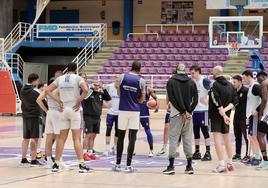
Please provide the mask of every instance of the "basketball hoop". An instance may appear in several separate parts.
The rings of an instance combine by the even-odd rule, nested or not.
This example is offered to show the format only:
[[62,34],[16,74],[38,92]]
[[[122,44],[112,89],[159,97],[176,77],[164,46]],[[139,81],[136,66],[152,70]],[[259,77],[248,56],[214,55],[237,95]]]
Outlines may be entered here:
[[227,49],[228,47],[228,52],[229,56],[237,56],[240,48],[239,47],[239,43],[237,42],[228,42],[230,43],[226,43]]

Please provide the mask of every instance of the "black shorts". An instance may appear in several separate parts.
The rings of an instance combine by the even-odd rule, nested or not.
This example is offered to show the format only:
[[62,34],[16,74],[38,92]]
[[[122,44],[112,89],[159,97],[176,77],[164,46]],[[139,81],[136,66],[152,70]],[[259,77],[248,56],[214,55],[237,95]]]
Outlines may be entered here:
[[84,118],[85,128],[84,130],[86,134],[92,133],[99,134],[100,132],[100,125],[101,119],[98,117],[94,117],[85,115],[83,116]]
[[39,138],[41,137],[40,132],[40,118],[38,117],[33,117],[31,118],[23,118],[23,137],[24,139]]
[[225,123],[222,117],[221,116],[217,116],[213,118],[211,118],[209,119],[209,123],[211,127],[211,132],[215,132],[225,134],[229,133],[229,125],[225,124]]
[[168,111],[165,116],[165,124],[169,124],[170,122],[170,113]]
[[268,133],[268,115],[266,115],[262,117],[260,123],[258,125],[258,130],[257,128],[258,132],[260,132],[265,134]]

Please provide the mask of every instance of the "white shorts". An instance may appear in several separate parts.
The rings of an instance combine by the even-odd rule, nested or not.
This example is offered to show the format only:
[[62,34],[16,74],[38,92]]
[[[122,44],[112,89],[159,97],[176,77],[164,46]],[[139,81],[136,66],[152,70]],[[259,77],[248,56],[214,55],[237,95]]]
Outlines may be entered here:
[[49,110],[47,113],[46,119],[45,132],[47,134],[60,134],[60,126],[61,128],[59,121],[60,112],[55,110]]
[[140,121],[140,112],[126,111],[119,111],[118,120],[118,129],[123,130],[131,129],[132,130],[137,130],[139,129]]
[[79,129],[80,129],[81,123],[81,117],[80,110],[75,112],[72,108],[73,107],[65,107],[63,112],[60,113],[60,118],[61,130],[72,129],[72,130]]

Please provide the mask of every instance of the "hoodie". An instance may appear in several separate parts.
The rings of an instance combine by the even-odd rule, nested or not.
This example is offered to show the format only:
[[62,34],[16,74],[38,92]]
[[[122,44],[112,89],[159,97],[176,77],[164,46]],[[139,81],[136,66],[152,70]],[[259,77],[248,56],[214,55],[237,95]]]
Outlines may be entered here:
[[41,115],[41,111],[36,101],[39,95],[39,92],[34,89],[33,85],[27,84],[21,89],[21,102],[22,116],[25,118],[39,117]]
[[175,74],[168,80],[167,85],[167,92],[168,98],[173,107],[181,114],[185,113],[186,111],[190,113],[192,113],[194,110],[198,102],[198,93],[196,85],[193,80],[189,78],[186,74]]
[[[213,83],[211,88],[209,92],[209,116],[210,118],[218,116],[220,116],[218,109],[218,108],[222,106],[224,108],[230,104],[231,102],[235,107],[238,103],[237,93],[236,91],[232,84],[226,80],[223,76],[221,76],[216,78],[214,83]],[[229,116],[231,112],[231,110],[230,109],[227,113],[226,111],[226,115]]]

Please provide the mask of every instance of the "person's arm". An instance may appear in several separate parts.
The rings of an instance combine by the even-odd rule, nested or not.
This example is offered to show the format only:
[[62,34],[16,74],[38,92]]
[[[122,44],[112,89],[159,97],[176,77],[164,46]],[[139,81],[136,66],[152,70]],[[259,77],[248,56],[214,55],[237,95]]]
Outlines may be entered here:
[[120,86],[124,76],[124,74],[123,74],[120,76],[119,77],[117,82],[115,82],[115,87],[117,90],[117,95],[120,96]]
[[39,96],[36,101],[40,108],[46,113],[47,113],[48,109],[47,108],[43,102],[43,100],[44,100],[46,96],[45,92],[42,92]]
[[159,110],[159,105],[157,96],[155,90],[154,90],[150,88],[148,88],[149,97],[150,95],[157,103],[157,108],[156,106],[155,112],[158,112]]
[[[262,85],[256,84],[255,84],[252,89],[252,93],[255,97],[256,96],[262,97],[261,86]],[[260,105],[258,106],[257,107],[254,112],[252,112],[253,117],[254,116],[257,116],[260,110]]]
[[261,86],[261,102],[259,111],[259,115],[262,116],[263,114],[263,112],[266,106],[267,100],[268,96],[267,98],[268,92],[268,80],[267,80],[263,81],[263,82]]
[[49,85],[45,90],[45,95],[48,96],[49,96],[59,104],[61,108],[63,107],[62,104],[62,102],[59,97],[55,97],[51,94],[56,88],[57,90],[58,84],[59,79],[57,78],[54,82]]
[[77,100],[76,103],[73,107],[73,108],[74,111],[78,111],[80,108],[81,102],[87,97],[89,90],[88,86],[85,81],[81,78],[81,82],[80,80],[79,84],[80,82],[79,86],[82,90],[82,94],[80,96]]
[[214,83],[213,86],[212,86],[210,91],[211,91],[210,93],[213,104],[215,105],[219,112],[219,113],[221,116],[225,116],[224,107],[223,109],[222,103],[221,101],[219,92],[216,86],[215,85]]
[[191,115],[192,113],[196,107],[198,103],[198,92],[197,87],[195,83],[193,83],[193,94],[194,94],[192,98],[191,108],[191,112],[189,112]]
[[140,80],[140,85],[141,93],[138,99],[138,101],[141,105],[144,101],[145,99],[145,92],[146,94],[145,89],[146,91],[145,85],[145,81],[142,77]]
[[234,87],[233,89],[232,102],[227,105],[224,109],[224,112],[226,112],[232,109],[237,105],[239,101],[238,97],[237,92]]
[[111,101],[111,97],[107,90],[105,89],[103,89],[103,91],[102,96],[104,101]]

